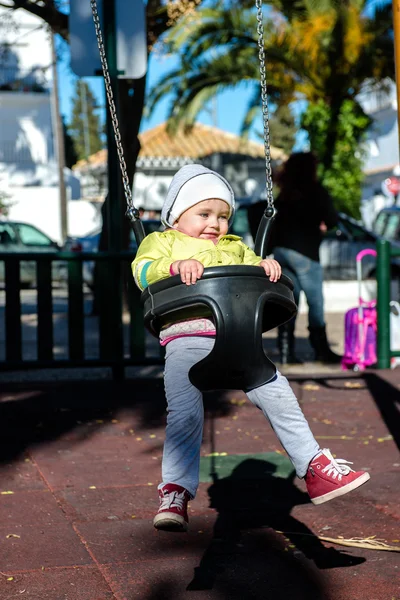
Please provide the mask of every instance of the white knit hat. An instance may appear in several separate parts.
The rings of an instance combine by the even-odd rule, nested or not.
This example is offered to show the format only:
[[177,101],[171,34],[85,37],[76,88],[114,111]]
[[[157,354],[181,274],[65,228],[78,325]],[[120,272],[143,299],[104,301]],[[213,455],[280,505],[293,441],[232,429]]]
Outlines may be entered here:
[[217,173],[200,165],[187,165],[179,170],[172,180],[162,212],[162,220],[165,226],[171,227],[182,214],[183,212],[202,201],[212,198],[220,199],[226,202],[230,208],[230,219],[232,219],[235,208],[234,194],[232,189],[228,182],[221,176]]
[[221,181],[219,177],[213,174],[202,174],[186,182],[182,187],[179,192],[171,209],[170,216],[170,220],[171,224],[177,221],[180,216],[188,209],[202,201],[212,198],[223,200],[229,205],[231,214],[232,210],[232,197],[230,192],[226,185]]

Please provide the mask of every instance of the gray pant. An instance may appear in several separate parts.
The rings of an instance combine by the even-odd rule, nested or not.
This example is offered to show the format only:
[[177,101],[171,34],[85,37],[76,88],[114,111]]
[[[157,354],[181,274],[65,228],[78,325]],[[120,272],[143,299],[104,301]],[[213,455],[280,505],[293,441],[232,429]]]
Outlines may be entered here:
[[[165,389],[168,407],[167,412],[167,423],[162,465],[162,483],[159,487],[167,483],[174,483],[186,488],[194,498],[199,482],[200,449],[202,441],[204,420],[203,395],[190,381],[188,375],[190,368],[209,354],[214,344],[214,338],[192,336],[175,339],[167,344],[164,377]],[[310,461],[318,452],[320,448],[313,435],[295,396],[286,378],[278,372],[276,379],[262,386],[247,392],[248,399],[260,409],[271,425],[294,466],[298,477],[304,477]]]
[[291,279],[294,285],[293,293],[295,302],[297,306],[299,305],[300,293],[303,289],[309,307],[308,314],[308,319],[309,327],[313,328],[325,327],[324,314],[323,279],[323,269],[320,263],[313,260],[291,249],[280,247],[274,248],[274,258],[280,263],[283,273]]

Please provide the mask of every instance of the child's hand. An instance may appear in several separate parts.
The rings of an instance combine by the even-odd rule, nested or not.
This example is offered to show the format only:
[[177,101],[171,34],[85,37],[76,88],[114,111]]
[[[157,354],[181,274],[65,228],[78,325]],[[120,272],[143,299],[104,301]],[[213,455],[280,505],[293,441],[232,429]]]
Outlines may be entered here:
[[282,273],[280,264],[276,261],[272,259],[265,259],[261,261],[259,266],[264,268],[266,275],[269,275],[270,282],[277,282],[280,277]]
[[204,271],[204,267],[202,263],[194,259],[184,260],[176,261],[171,265],[171,269],[174,274],[180,274],[182,282],[188,285],[194,284],[202,275]]

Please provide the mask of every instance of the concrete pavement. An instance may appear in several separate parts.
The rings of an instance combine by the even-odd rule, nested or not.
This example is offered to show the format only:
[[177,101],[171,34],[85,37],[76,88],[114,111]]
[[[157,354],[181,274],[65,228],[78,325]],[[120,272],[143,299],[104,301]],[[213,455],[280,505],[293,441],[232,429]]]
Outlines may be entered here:
[[356,374],[330,370],[311,373],[308,365],[296,374],[287,373],[320,446],[329,447],[336,456],[354,461],[355,467],[369,469],[372,480],[351,494],[317,507],[309,504],[303,481],[298,481],[270,426],[240,391],[206,395],[206,421],[202,451],[200,491],[190,507],[190,533],[170,534],[154,530],[151,523],[156,507],[165,420],[162,380],[158,377],[142,377],[117,383],[105,379],[91,380],[0,382],[0,599],[30,598],[36,600],[203,600],[400,600],[400,553],[342,546],[319,538],[376,538],[400,550],[399,504],[400,474],[400,370]]

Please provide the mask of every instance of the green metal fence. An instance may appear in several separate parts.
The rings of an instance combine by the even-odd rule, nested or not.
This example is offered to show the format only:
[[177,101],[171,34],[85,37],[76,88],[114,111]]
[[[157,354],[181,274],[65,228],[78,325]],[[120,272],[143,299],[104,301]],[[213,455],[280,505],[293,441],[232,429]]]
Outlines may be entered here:
[[[114,378],[123,378],[126,366],[152,364],[160,362],[160,356],[147,358],[145,339],[146,335],[143,323],[143,312],[140,302],[140,293],[134,283],[130,270],[132,254],[127,252],[70,253],[0,253],[0,261],[4,261],[5,288],[4,292],[5,312],[5,354],[0,360],[0,370],[14,370],[30,368],[111,366]],[[21,261],[28,261],[36,263],[37,317],[37,359],[23,359],[22,318],[20,267]],[[64,263],[67,274],[66,282],[68,330],[68,357],[64,359],[56,358],[54,349],[53,290],[52,265],[55,261]],[[83,261],[95,261],[97,270],[96,285],[96,313],[98,317],[98,358],[88,358],[85,354],[85,327],[83,265]],[[129,331],[128,344],[124,343],[123,315],[127,316]],[[123,308],[123,285],[127,286],[128,307]]]
[[[125,366],[156,364],[161,362],[161,355],[148,357],[146,353],[146,334],[143,324],[143,312],[140,301],[140,294],[130,273],[131,252],[101,252],[97,253],[0,253],[0,261],[4,261],[5,283],[5,356],[0,358],[0,370],[14,370],[30,368],[89,367],[111,366],[114,379],[124,377]],[[390,350],[390,310],[391,258],[400,256],[400,249],[393,247],[388,241],[380,240],[377,244],[377,310],[378,330],[377,349],[379,369],[390,368],[391,357],[400,357],[400,351]],[[35,360],[23,358],[21,287],[20,272],[21,261],[36,262],[37,316],[37,356]],[[66,263],[67,274],[68,357],[64,359],[56,358],[54,350],[53,290],[52,265],[54,261]],[[83,261],[95,261],[98,270],[96,296],[98,323],[98,358],[91,358],[85,355],[85,328]],[[127,350],[123,334],[123,285],[127,285],[128,305],[125,312],[129,314],[129,341]]]
[[392,246],[389,241],[381,240],[377,244],[377,313],[378,337],[377,341],[378,369],[382,369],[391,368],[391,357],[400,357],[400,351],[391,350],[390,343],[390,308],[391,292],[390,288],[391,284],[391,258],[400,256],[400,249]]

